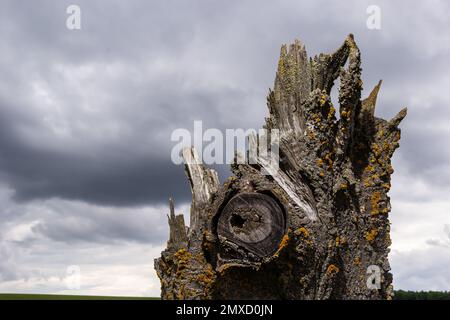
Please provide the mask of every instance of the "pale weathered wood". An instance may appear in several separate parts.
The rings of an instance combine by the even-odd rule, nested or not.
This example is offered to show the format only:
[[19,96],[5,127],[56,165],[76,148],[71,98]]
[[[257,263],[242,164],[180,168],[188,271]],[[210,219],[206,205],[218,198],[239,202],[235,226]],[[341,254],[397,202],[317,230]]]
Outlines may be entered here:
[[260,258],[266,257],[275,252],[286,230],[286,226],[285,215],[282,208],[278,205],[272,197],[264,194],[254,192],[252,193],[239,193],[228,202],[218,217],[217,232],[219,239],[223,245],[235,244],[244,248]]
[[178,215],[175,215],[174,203],[172,197],[169,200],[170,213],[168,216],[169,227],[170,233],[168,244],[168,248],[175,250],[179,250],[180,248],[187,247],[187,243],[188,241],[185,223],[184,221],[184,217],[182,214]]
[[192,148],[185,148],[182,153],[185,165],[185,170],[191,187],[192,195],[192,202],[190,214],[190,233],[194,233],[202,228],[201,224],[206,222],[205,209],[212,197],[217,191],[219,187],[219,181],[217,173],[215,170],[204,167],[202,164],[195,148],[191,147]]

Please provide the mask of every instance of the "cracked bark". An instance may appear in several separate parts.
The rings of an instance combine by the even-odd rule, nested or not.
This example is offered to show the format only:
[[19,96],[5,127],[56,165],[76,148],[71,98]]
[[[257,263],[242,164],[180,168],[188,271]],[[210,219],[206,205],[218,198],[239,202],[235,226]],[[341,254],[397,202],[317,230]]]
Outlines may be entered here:
[[[190,228],[185,227],[182,215],[175,215],[172,203],[169,217],[170,235],[167,248],[155,262],[155,268],[161,281],[162,299],[390,299],[393,292],[388,256],[390,243],[388,214],[391,208],[388,194],[392,170],[391,159],[400,138],[399,124],[406,115],[406,109],[401,110],[392,120],[388,121],[375,117],[375,104],[381,81],[365,100],[361,100],[362,85],[360,52],[351,34],[334,54],[321,54],[309,60],[304,46],[298,41],[288,47],[282,46],[274,87],[267,97],[269,116],[266,120],[266,129],[280,129],[280,168],[276,169],[263,162],[256,164],[232,164],[233,175],[223,185],[219,184],[216,172],[200,164],[193,148],[185,150],[183,155],[193,195]],[[367,270],[372,264],[381,268],[381,287],[377,290],[367,288]],[[339,76],[339,120],[330,98],[330,93],[335,81]],[[263,167],[270,175],[260,174]]]

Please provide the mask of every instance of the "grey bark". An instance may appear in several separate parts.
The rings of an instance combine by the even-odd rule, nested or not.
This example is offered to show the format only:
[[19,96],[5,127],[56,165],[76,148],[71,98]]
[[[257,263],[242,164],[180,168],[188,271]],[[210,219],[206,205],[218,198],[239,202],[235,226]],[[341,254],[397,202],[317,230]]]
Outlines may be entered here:
[[[219,184],[217,173],[199,163],[194,149],[187,149],[183,154],[193,195],[189,233],[181,216],[174,215],[172,204],[169,221],[170,237],[167,248],[154,263],[161,282],[162,299],[390,299],[392,295],[392,278],[388,257],[390,243],[388,214],[391,208],[388,194],[392,172],[391,159],[400,138],[399,122],[406,116],[406,108],[389,121],[375,117],[375,104],[381,81],[366,99],[361,100],[362,83],[359,50],[351,34],[340,47],[334,54],[321,54],[309,60],[304,46],[298,40],[288,48],[282,45],[274,87],[267,97],[269,116],[266,120],[266,129],[280,129],[280,169],[274,168],[266,163],[232,165],[233,175],[223,185]],[[373,264],[381,269],[380,289],[367,287],[367,268]],[[335,81],[340,76],[339,101],[339,120],[330,98],[330,93]],[[262,167],[272,175],[260,174]]]

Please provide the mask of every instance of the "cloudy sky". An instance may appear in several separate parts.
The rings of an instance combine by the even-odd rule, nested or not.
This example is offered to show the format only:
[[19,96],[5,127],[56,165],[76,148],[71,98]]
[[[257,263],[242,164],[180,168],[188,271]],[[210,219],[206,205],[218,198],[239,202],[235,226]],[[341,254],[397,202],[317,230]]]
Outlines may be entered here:
[[[172,164],[170,133],[177,128],[193,129],[193,120],[202,120],[204,128],[260,128],[267,113],[265,102],[268,88],[272,87],[280,46],[297,38],[304,42],[310,55],[334,51],[349,33],[353,33],[362,53],[365,96],[380,78],[384,83],[378,99],[377,116],[390,118],[405,105],[410,110],[402,125],[401,148],[395,153],[391,213],[393,245],[390,256],[396,289],[450,290],[450,284],[450,118],[450,62],[449,1],[294,1],[172,1],[92,1],[0,0],[0,292],[20,292],[148,296],[159,296],[159,283],[153,268],[153,262],[165,245],[168,235],[166,219],[168,197],[173,194],[179,211],[188,214],[190,191],[182,167]],[[81,30],[68,30],[66,9],[71,3],[81,7]],[[369,30],[366,25],[368,5],[378,5],[381,11],[381,30]],[[68,285],[68,266],[78,266],[81,271],[81,287],[77,290]],[[221,169],[222,178],[228,173]]]

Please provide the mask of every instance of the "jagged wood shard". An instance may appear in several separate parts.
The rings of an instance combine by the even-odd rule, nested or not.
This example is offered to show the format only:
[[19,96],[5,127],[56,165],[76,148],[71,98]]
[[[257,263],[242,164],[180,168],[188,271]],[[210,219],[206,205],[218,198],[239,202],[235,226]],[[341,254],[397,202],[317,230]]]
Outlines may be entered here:
[[[289,47],[282,46],[274,86],[267,98],[269,113],[265,126],[268,130],[280,129],[279,168],[261,158],[250,164],[232,164],[233,175],[221,186],[215,171],[202,166],[194,148],[183,150],[187,174],[192,190],[191,218],[188,234],[182,216],[175,216],[172,200],[170,204],[170,237],[166,249],[154,263],[160,280],[164,299],[390,299],[393,291],[388,255],[390,243],[388,214],[391,208],[388,193],[393,171],[390,160],[400,140],[399,124],[406,115],[406,109],[401,110],[394,118],[388,121],[375,117],[375,107],[381,81],[375,87],[367,98],[361,101],[361,55],[351,34],[335,53],[308,58],[304,45],[297,41]],[[374,265],[381,270],[379,290],[367,285],[367,269],[372,270]],[[330,98],[331,89],[339,77],[339,111],[335,109]]]

